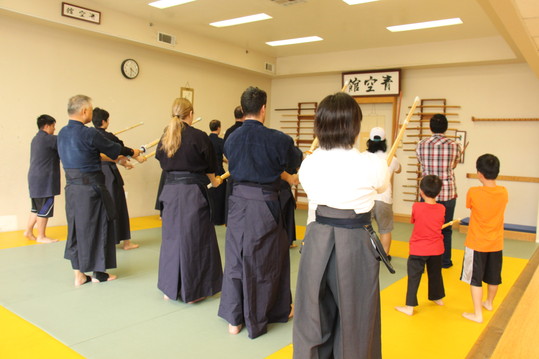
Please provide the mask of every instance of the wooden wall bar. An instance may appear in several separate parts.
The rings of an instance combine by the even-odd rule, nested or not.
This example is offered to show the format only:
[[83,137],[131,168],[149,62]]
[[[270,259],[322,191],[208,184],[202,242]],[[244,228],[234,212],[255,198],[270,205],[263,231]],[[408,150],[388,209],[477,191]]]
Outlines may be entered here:
[[476,118],[472,116],[472,121],[539,121],[539,118]]
[[[537,177],[512,176],[500,175],[497,178],[497,180],[504,181],[529,182],[534,183],[539,183],[539,178]],[[479,177],[476,173],[467,173],[467,178],[471,178],[476,179]]]

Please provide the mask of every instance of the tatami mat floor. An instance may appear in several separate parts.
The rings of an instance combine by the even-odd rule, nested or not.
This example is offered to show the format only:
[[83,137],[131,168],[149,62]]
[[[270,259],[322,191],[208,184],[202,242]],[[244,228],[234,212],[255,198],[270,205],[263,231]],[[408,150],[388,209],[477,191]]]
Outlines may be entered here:
[[[217,316],[219,294],[195,305],[163,301],[162,294],[156,287],[160,239],[160,221],[156,216],[133,219],[133,241],[142,245],[139,249],[129,251],[117,250],[118,268],[110,272],[118,275],[119,279],[110,283],[90,284],[75,289],[69,263],[63,258],[64,242],[34,246],[22,236],[22,232],[0,233],[0,358],[131,358],[250,358],[291,359],[292,323],[271,325],[267,334],[254,340],[249,339],[245,330],[237,336],[227,334],[227,323]],[[420,303],[416,315],[409,317],[394,310],[394,306],[403,304],[406,290],[406,261],[411,225],[396,223],[391,254],[398,274],[390,275],[385,268],[381,268],[383,352],[385,358],[464,358],[494,313],[486,313],[484,324],[472,323],[462,318],[461,313],[472,309],[468,286],[459,281],[464,236],[458,233],[454,235],[454,267],[443,271],[447,295],[443,308],[426,301],[425,285],[421,286],[419,295]],[[506,240],[503,279],[495,306],[499,305],[535,250],[536,243]],[[299,259],[299,251],[291,248],[292,288],[294,293]],[[65,227],[49,228],[48,236],[65,239]],[[225,227],[216,227],[220,249],[224,253]],[[298,211],[297,224],[305,224],[305,211]],[[298,239],[303,237],[304,227],[298,225]]]

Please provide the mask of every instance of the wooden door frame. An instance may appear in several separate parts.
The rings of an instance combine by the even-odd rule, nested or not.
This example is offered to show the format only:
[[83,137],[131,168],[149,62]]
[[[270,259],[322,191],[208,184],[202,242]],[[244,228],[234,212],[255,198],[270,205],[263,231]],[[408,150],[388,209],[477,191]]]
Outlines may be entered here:
[[384,103],[392,104],[392,144],[396,137],[398,130],[399,121],[398,117],[399,105],[399,96],[371,96],[367,97],[354,97],[355,101],[359,104],[386,104]]

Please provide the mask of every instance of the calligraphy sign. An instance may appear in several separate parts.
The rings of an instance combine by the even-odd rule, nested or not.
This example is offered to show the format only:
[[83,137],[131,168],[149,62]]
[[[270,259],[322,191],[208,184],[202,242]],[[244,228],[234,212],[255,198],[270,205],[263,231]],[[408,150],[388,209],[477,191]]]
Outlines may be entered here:
[[101,12],[70,4],[63,2],[62,5],[62,16],[70,17],[76,19],[98,24],[100,24],[101,20]]
[[348,84],[344,91],[352,96],[389,96],[398,95],[400,92],[400,70],[382,70],[380,71],[357,72],[345,73],[342,74],[343,84],[349,83]]

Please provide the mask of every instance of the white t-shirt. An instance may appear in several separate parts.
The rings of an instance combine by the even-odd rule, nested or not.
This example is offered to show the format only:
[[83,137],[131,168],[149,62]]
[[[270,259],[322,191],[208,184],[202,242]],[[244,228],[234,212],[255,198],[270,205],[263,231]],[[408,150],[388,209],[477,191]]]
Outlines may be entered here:
[[[388,185],[385,191],[381,193],[377,194],[375,200],[384,202],[389,204],[393,204],[392,195],[392,190],[391,181],[389,181]],[[390,180],[394,172],[399,170],[400,164],[396,157],[393,157],[392,161],[388,169],[388,176]],[[387,153],[382,151],[377,151],[375,154],[380,158],[387,162]]]
[[319,148],[304,160],[298,173],[300,181],[309,201],[309,214],[308,223],[314,220],[314,212],[319,204],[339,209],[352,209],[357,213],[365,213],[372,209],[377,191],[384,190],[388,182],[388,168],[385,160],[374,154],[369,152],[360,153],[357,149],[338,149],[326,150]]

